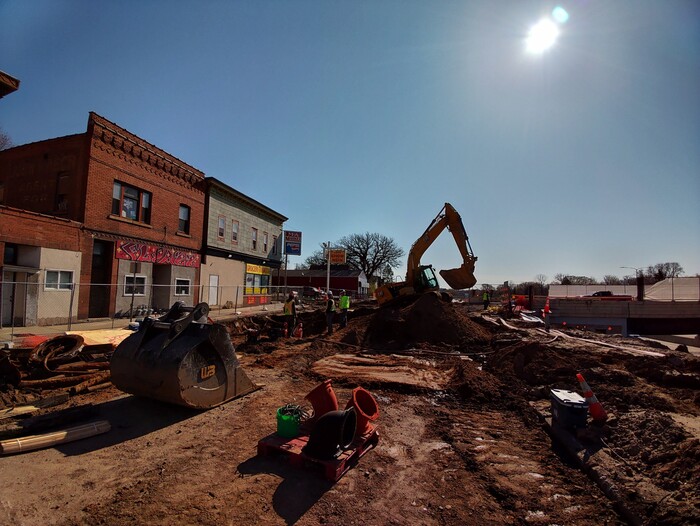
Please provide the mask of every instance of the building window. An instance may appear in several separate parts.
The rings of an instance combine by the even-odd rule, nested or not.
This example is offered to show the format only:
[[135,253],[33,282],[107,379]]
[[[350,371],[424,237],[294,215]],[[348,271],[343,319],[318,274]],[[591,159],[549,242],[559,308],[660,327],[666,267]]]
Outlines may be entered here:
[[73,271],[47,270],[45,280],[45,290],[71,290],[73,279]]
[[221,216],[219,216],[218,221],[218,238],[222,240],[225,238],[225,227],[226,221],[225,217]]
[[263,251],[266,255],[268,252],[268,234],[267,232],[263,232]]
[[272,249],[272,255],[276,255],[278,252],[277,250],[278,238],[277,236],[273,236]]
[[238,243],[239,223],[237,220],[233,220],[232,223],[232,232],[231,239],[232,243],[236,244]]
[[182,296],[190,294],[190,279],[183,279],[177,278],[175,288],[175,295]]
[[127,219],[147,224],[150,224],[151,216],[151,195],[150,193],[128,185],[115,181],[113,188],[112,214]]
[[252,250],[257,250],[257,241],[258,231],[256,228],[252,228]]
[[184,205],[180,205],[179,210],[179,216],[178,231],[186,234],[190,234],[190,207]]
[[140,276],[128,275],[125,276],[124,289],[124,296],[130,296],[132,295],[137,296],[145,296],[146,280],[146,276]]
[[55,210],[57,214],[65,214],[68,210],[68,196],[70,189],[69,185],[70,183],[70,175],[66,172],[59,172],[57,175],[56,191],[55,206]]
[[16,244],[6,243],[4,248],[4,252],[3,263],[7,265],[16,265],[18,260],[18,248]]

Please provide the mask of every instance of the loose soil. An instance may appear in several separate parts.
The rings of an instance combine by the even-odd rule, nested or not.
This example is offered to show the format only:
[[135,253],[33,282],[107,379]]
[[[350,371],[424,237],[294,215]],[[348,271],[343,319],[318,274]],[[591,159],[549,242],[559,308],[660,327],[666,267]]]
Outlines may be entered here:
[[[281,317],[240,318],[228,324],[240,360],[248,376],[262,389],[208,411],[195,411],[121,393],[115,387],[72,397],[65,405],[41,410],[39,414],[90,403],[99,408],[99,418],[108,420],[112,427],[109,433],[48,449],[0,458],[0,524],[35,525],[201,524],[206,525],[362,525],[603,524],[700,524],[700,384],[700,363],[696,357],[637,340],[571,331],[546,333],[531,324],[500,320],[429,294],[393,307],[358,306],[351,312],[348,326],[325,335],[325,314],[311,308],[301,313],[305,337],[298,339],[278,338]],[[287,403],[306,405],[305,395],[323,380],[330,378],[341,408],[357,384],[369,389],[379,404],[379,443],[337,482],[329,482],[313,469],[292,467],[284,458],[257,455],[257,441],[276,431],[275,409]],[[608,422],[573,437],[586,449],[584,464],[547,433],[550,388],[580,391],[575,373],[582,373],[610,415]],[[64,391],[23,391],[0,386],[1,406],[23,403]],[[604,469],[608,476],[607,496],[588,475]]]

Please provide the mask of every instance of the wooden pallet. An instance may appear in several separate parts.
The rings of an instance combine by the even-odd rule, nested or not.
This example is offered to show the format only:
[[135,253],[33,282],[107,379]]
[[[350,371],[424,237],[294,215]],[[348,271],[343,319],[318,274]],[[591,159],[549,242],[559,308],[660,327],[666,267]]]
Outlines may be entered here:
[[337,458],[330,460],[321,460],[305,454],[302,450],[309,440],[309,434],[301,434],[294,438],[286,438],[274,433],[258,441],[258,456],[276,456],[286,458],[292,466],[318,471],[328,480],[337,481],[350,469],[356,465],[361,457],[378,444],[379,436],[376,428],[365,435],[356,438],[348,449],[341,452]]

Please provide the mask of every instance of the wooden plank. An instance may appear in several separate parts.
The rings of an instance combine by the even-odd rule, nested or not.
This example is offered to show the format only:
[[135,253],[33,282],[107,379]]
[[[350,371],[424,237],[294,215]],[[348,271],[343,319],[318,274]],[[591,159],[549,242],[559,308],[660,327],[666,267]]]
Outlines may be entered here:
[[65,334],[72,335],[78,335],[83,337],[85,346],[94,345],[99,345],[110,344],[114,347],[118,346],[123,340],[134,333],[132,330],[120,328],[121,329],[103,329],[76,331],[69,331]]

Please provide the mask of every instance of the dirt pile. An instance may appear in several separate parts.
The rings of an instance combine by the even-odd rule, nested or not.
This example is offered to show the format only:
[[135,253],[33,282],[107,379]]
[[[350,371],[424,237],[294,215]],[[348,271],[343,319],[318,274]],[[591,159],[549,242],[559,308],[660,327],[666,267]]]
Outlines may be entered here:
[[360,341],[364,347],[380,350],[384,349],[391,350],[411,348],[419,344],[437,345],[464,352],[483,347],[489,343],[491,336],[489,332],[456,310],[452,304],[442,301],[437,294],[424,294],[408,305],[397,307],[386,307],[378,309],[365,326],[354,327]]
[[474,362],[470,360],[461,360],[454,368],[453,376],[450,384],[450,388],[466,401],[481,404],[486,404],[492,407],[500,407],[509,402],[512,397],[507,388],[500,380],[490,373],[484,371]]

